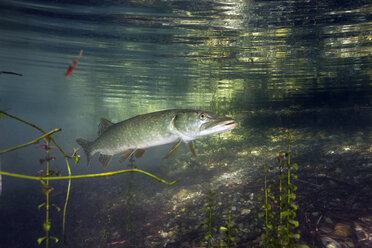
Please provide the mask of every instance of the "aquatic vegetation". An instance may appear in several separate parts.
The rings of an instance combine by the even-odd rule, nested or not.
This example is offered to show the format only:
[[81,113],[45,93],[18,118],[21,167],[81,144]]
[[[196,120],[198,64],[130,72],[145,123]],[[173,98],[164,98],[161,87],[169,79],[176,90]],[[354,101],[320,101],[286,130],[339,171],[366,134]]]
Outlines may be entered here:
[[38,238],[37,241],[39,245],[40,245],[44,240],[46,244],[46,247],[49,247],[49,243],[50,239],[53,239],[56,243],[60,240],[58,238],[50,235],[50,231],[52,225],[50,217],[50,211],[51,211],[50,207],[52,206],[56,207],[56,208],[59,213],[60,209],[60,208],[54,205],[51,205],[50,194],[54,188],[50,185],[48,178],[52,173],[53,175],[53,170],[50,170],[50,161],[55,159],[55,157],[50,157],[50,150],[56,147],[54,146],[49,146],[50,138],[50,136],[45,136],[43,139],[45,143],[45,145],[41,145],[40,148],[44,149],[46,153],[46,157],[45,159],[41,159],[40,162],[42,165],[45,161],[46,163],[46,169],[42,172],[46,173],[43,175],[47,178],[44,180],[40,180],[40,181],[42,185],[42,193],[45,197],[45,202],[39,205],[38,208],[45,207],[45,220],[43,224],[43,229],[45,232],[45,236]]
[[233,232],[238,232],[237,228],[233,227],[236,225],[232,219],[232,202],[233,201],[229,200],[228,207],[228,214],[227,218],[224,222],[224,225],[222,225],[218,228],[214,227],[216,225],[213,211],[215,207],[214,202],[214,198],[216,193],[211,190],[208,193],[208,204],[205,210],[207,217],[204,221],[202,228],[208,232],[204,237],[205,241],[201,244],[208,247],[208,248],[213,247],[231,247],[237,245],[233,236]]
[[[133,217],[134,213],[134,200],[135,194],[134,190],[135,190],[134,186],[135,176],[133,173],[130,173],[129,178],[130,176],[127,186],[128,189],[126,197],[127,213],[126,231],[130,234],[131,237],[135,237],[136,228],[135,225]],[[130,159],[129,158],[130,163],[128,167],[131,168],[135,168],[133,154]]]
[[207,233],[204,238],[205,240],[202,245],[206,245],[208,248],[212,247],[213,234],[218,230],[214,227],[212,227],[212,218],[213,214],[214,200],[215,192],[211,190],[208,193],[209,203],[206,209],[205,208],[208,218],[206,218],[204,222],[202,227],[207,230]]
[[[279,176],[273,180],[268,180],[268,169],[266,165],[264,165],[264,187],[260,190],[264,193],[258,199],[263,202],[261,209],[263,211],[259,213],[259,217],[264,219],[264,223],[263,228],[266,232],[262,234],[260,245],[264,247],[295,247],[296,241],[300,238],[300,234],[296,233],[295,230],[299,225],[299,223],[296,219],[296,211],[298,210],[298,206],[295,202],[296,196],[295,192],[298,188],[293,184],[292,179],[297,179],[297,175],[293,171],[298,169],[298,165],[294,163],[291,163],[291,145],[294,141],[292,137],[292,130],[286,130],[281,132],[285,135],[287,142],[287,151],[279,153],[277,159],[279,166]],[[278,191],[274,191],[276,186]]]
[[224,233],[223,234],[223,237],[219,240],[218,247],[228,247],[235,246],[238,244],[235,242],[235,238],[232,235],[233,230],[235,232],[237,232],[239,230],[233,226],[236,225],[232,219],[232,202],[230,199],[229,203],[228,218],[229,219],[225,220],[225,226],[220,226],[220,232]]
[[[25,175],[2,171],[0,171],[0,175],[2,175],[24,179],[39,181],[42,185],[42,193],[45,197],[45,202],[38,206],[39,210],[44,206],[46,210],[45,215],[45,220],[43,224],[43,229],[46,235],[37,239],[38,244],[45,243],[45,247],[49,248],[50,240],[59,241],[58,238],[50,235],[52,223],[50,216],[51,207],[55,207],[60,212],[60,208],[54,204],[51,204],[49,193],[54,189],[50,184],[50,180],[69,180],[63,211],[62,231],[64,247],[66,245],[65,228],[66,212],[70,191],[72,179],[86,178],[90,178],[108,176],[131,172],[136,172],[141,173],[167,185],[172,185],[178,181],[178,179],[170,183],[147,172],[137,169],[129,169],[103,173],[83,175],[78,175],[72,176],[69,163],[69,159],[73,159],[77,165],[81,157],[77,153],[77,149],[74,149],[71,156],[67,155],[51,135],[62,130],[58,128],[48,132],[46,132],[35,124],[26,121],[20,118],[10,114],[4,111],[0,110],[0,116],[7,116],[23,123],[29,125],[43,133],[43,135],[27,143],[6,149],[0,151],[0,155],[12,151],[31,145],[36,144],[42,149],[45,150],[46,154],[45,158],[40,159],[40,164],[45,164],[46,166],[45,170],[40,170],[33,176]],[[56,159],[54,156],[50,156],[50,149],[58,149],[65,159],[68,172],[68,176],[59,176],[60,172],[56,170],[52,170],[50,167],[50,162]],[[39,140],[44,140],[44,144],[38,144]],[[53,147],[49,144],[53,142]]]

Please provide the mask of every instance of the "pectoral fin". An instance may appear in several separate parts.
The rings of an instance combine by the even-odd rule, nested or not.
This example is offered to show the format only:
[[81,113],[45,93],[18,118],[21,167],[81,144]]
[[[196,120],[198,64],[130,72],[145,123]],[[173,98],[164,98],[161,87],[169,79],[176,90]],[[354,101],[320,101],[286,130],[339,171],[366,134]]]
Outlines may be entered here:
[[134,154],[136,158],[138,158],[142,157],[145,152],[145,150],[143,149],[137,149]]
[[122,153],[120,156],[120,161],[119,159],[120,163],[126,162],[124,161],[127,160],[135,151],[135,149],[128,149],[123,152]]
[[181,143],[181,139],[179,139],[174,145],[171,149],[163,158],[164,159],[166,159],[172,157],[176,155],[179,149]]
[[196,156],[196,153],[194,145],[192,141],[191,141],[187,143],[187,145],[189,149],[194,156]]
[[100,162],[105,169],[109,164],[112,158],[112,157],[113,156],[109,155],[100,154],[99,159]]

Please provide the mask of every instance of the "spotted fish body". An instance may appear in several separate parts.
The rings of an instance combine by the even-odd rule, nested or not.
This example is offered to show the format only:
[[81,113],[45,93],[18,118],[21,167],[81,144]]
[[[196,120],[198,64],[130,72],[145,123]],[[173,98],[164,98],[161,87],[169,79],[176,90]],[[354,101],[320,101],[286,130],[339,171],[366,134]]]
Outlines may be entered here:
[[138,157],[142,155],[145,149],[152,147],[171,143],[175,144],[165,158],[172,156],[177,152],[179,145],[182,141],[187,143],[192,152],[195,153],[193,148],[192,141],[198,138],[231,130],[237,127],[237,123],[232,119],[228,117],[216,115],[205,111],[173,109],[139,115],[115,124],[105,119],[101,119],[101,122],[99,126],[98,137],[95,141],[91,142],[81,139],[76,140],[83,148],[87,156],[88,164],[95,153],[100,153],[99,159],[103,166],[107,167],[113,155],[121,153],[121,162],[125,161],[132,153]]

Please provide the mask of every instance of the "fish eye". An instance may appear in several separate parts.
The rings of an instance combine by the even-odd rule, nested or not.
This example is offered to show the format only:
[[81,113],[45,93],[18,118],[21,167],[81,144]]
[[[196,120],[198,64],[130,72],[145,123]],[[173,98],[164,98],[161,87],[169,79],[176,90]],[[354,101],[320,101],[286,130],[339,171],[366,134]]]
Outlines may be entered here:
[[200,120],[205,120],[207,118],[207,114],[205,113],[201,113],[199,116]]

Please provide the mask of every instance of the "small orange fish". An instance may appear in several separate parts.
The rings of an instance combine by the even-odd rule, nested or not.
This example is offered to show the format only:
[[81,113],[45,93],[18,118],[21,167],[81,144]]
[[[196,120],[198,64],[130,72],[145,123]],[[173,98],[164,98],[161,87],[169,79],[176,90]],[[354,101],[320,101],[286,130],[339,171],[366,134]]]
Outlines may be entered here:
[[67,71],[63,74],[67,77],[71,76],[74,70],[77,66],[81,56],[83,55],[83,50],[81,50],[77,58],[77,60],[73,60],[73,65],[69,65],[68,69],[67,70]]

